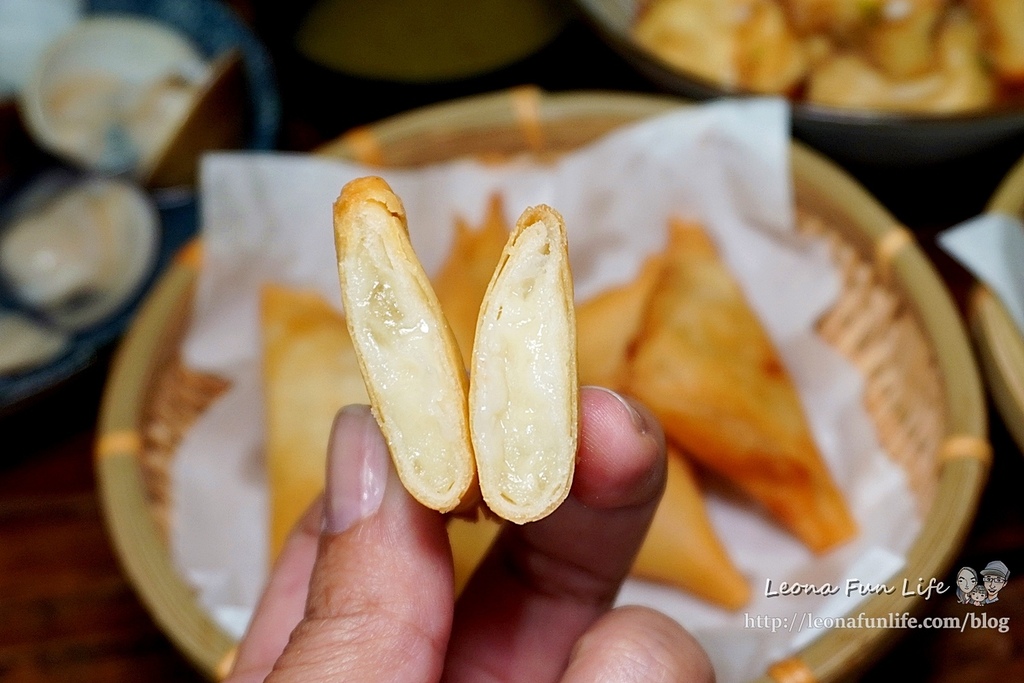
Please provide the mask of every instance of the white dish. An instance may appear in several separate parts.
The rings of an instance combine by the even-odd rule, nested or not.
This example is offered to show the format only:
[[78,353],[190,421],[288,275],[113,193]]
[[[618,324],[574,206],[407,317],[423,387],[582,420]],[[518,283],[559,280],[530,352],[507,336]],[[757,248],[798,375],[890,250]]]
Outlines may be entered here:
[[26,127],[41,146],[83,168],[106,172],[138,172],[150,166],[187,114],[210,72],[208,63],[186,37],[158,22],[124,15],[106,15],[83,20],[55,42],[40,59],[19,100]]

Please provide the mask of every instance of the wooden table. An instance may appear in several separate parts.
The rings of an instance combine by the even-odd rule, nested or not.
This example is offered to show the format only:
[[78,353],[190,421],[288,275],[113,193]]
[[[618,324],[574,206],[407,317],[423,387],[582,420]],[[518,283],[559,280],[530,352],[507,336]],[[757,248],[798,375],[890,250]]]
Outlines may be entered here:
[[[0,420],[0,681],[114,681],[185,682],[202,680],[156,627],[119,569],[103,526],[92,467],[95,420],[109,356],[107,352],[87,372],[13,416]],[[981,567],[995,558],[1007,563],[1012,573],[1002,599],[987,612],[992,616],[1011,616],[1010,632],[930,630],[893,632],[894,648],[865,675],[865,681],[896,672],[907,682],[1024,680],[1024,577],[1024,546],[1024,507],[1021,503],[1024,459],[991,410],[995,462],[974,527],[955,566]],[[651,90],[630,69],[579,25],[572,23],[554,47],[529,65],[455,87],[384,89],[363,83],[375,106],[359,109],[341,107],[321,88],[323,75],[299,69],[282,41],[289,29],[287,11],[264,2],[232,1],[256,25],[278,57],[285,105],[284,149],[308,149],[354,125],[422,103],[528,82],[553,90],[588,88]],[[962,295],[970,279],[932,246],[937,229],[976,214],[1012,161],[1024,150],[1024,140],[1016,148],[997,150],[961,168],[939,167],[898,172],[851,166],[851,170],[908,225],[915,229],[955,293]],[[927,615],[963,614],[963,609],[950,597],[927,602]]]
[[99,394],[106,364],[104,359],[69,385],[0,424],[0,681],[186,681],[201,680],[153,623],[116,563],[102,520],[92,465],[92,449]]

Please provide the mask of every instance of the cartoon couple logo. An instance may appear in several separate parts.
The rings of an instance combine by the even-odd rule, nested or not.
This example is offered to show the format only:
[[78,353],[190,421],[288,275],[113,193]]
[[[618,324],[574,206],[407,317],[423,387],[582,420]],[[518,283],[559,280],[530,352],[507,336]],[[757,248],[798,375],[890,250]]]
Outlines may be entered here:
[[997,560],[988,563],[985,568],[978,572],[969,567],[964,567],[959,570],[956,581],[957,585],[956,594],[959,603],[980,606],[998,601],[998,593],[1005,585],[1009,577],[1008,567],[1002,562]]

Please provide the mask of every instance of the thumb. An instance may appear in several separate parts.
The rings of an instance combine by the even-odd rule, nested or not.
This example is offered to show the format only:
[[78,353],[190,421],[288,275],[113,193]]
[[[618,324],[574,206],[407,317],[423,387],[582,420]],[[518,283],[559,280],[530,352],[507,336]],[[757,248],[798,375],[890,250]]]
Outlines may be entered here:
[[408,494],[395,473],[385,441],[368,406],[348,406],[337,415],[331,435],[324,505],[324,526],[312,572],[306,610],[268,681],[376,680],[436,681],[441,674],[452,619],[453,591],[451,559],[442,515],[419,504]]

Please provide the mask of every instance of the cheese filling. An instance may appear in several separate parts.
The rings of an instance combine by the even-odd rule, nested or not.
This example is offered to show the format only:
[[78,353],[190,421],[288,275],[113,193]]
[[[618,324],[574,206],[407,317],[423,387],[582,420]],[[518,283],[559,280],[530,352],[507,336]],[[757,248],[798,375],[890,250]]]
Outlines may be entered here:
[[395,266],[386,244],[378,234],[360,235],[358,244],[344,270],[350,299],[347,312],[351,319],[366,363],[374,369],[367,377],[382,402],[381,419],[386,422],[400,422],[397,429],[385,429],[392,452],[405,454],[395,461],[403,478],[413,477],[441,497],[472,475],[458,471],[456,464],[464,461],[460,454],[448,452],[454,445],[463,443],[464,418],[455,419],[452,414],[461,404],[460,391],[446,370],[444,337],[415,279],[405,269]]
[[510,505],[528,510],[538,500],[544,503],[551,499],[553,487],[563,486],[572,466],[572,457],[551,457],[569,444],[576,417],[564,408],[574,404],[575,382],[566,377],[572,360],[567,349],[573,340],[565,310],[561,262],[550,245],[547,226],[540,222],[527,227],[517,239],[520,243],[504,265],[486,300],[478,327],[473,363],[475,400],[472,417],[475,445],[481,473],[481,485],[486,500],[498,495]]

